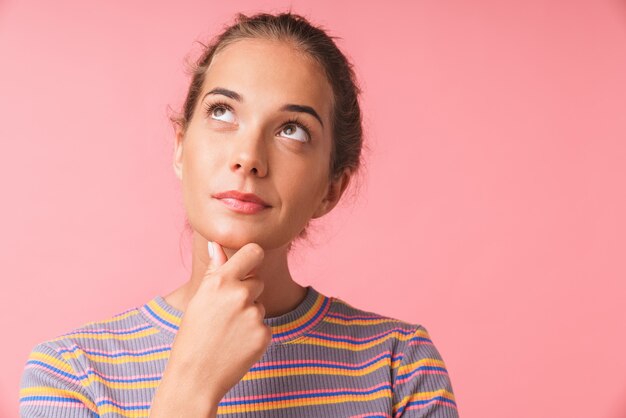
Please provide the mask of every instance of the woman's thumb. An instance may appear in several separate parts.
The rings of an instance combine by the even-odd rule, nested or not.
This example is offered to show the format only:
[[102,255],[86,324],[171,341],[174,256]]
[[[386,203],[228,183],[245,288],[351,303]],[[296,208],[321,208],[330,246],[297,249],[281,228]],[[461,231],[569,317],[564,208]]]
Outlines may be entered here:
[[207,274],[216,270],[228,260],[228,259],[221,246],[217,243],[213,241],[208,241],[208,245],[209,261],[207,269]]

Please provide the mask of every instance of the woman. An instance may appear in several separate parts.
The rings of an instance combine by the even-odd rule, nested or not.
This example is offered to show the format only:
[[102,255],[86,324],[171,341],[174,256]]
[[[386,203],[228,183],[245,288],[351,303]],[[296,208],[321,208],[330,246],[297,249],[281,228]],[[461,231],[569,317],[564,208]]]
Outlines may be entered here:
[[458,417],[446,366],[424,327],[365,311],[293,281],[286,259],[294,239],[304,236],[309,220],[323,216],[335,207],[359,165],[362,142],[361,115],[358,100],[359,90],[350,64],[326,33],[299,16],[287,13],[277,15],[261,14],[250,17],[242,15],[212,43],[198,60],[181,117],[174,120],[176,129],[174,171],[182,183],[184,204],[193,234],[192,274],[188,282],[164,297],[158,296],[143,305],[35,346],[22,376],[21,413],[24,417],[54,416],[75,417],[100,416],[201,417],[224,416],[259,417]]

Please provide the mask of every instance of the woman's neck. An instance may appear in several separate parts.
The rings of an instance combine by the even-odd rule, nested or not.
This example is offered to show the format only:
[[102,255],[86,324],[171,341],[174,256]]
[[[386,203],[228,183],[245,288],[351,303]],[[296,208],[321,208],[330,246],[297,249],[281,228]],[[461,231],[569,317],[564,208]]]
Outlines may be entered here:
[[[264,291],[257,300],[264,305],[267,317],[277,317],[292,310],[306,297],[306,288],[300,285],[293,280],[289,272],[287,256],[288,250],[286,245],[279,248],[265,251],[263,261],[256,269],[256,277],[264,282]],[[209,259],[207,248],[207,240],[194,231],[192,242],[192,272],[188,281],[164,297],[165,301],[179,310],[184,312],[188,303],[195,293],[207,270]],[[226,255],[229,259],[237,250],[223,248]]]

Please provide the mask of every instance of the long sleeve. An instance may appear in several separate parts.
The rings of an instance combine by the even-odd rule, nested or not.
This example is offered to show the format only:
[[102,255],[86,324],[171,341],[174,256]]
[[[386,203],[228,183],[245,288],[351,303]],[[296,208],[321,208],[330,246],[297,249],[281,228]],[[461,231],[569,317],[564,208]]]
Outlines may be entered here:
[[393,406],[393,418],[458,418],[458,412],[449,376],[442,358],[432,341],[426,329],[422,325],[417,325],[410,338],[399,345],[392,372]]
[[31,352],[25,366],[20,383],[20,417],[25,418],[44,418],[57,417],[80,418],[92,418],[98,416],[97,407],[79,378],[68,362],[52,347],[44,342],[35,346]]

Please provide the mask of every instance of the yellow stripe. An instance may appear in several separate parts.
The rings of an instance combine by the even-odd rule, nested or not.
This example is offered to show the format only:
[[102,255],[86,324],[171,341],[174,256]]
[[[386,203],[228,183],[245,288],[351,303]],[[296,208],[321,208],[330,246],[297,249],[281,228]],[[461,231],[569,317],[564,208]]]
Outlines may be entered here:
[[275,334],[286,332],[296,328],[309,321],[320,309],[326,297],[319,295],[317,299],[311,308],[300,318],[294,321],[278,326],[272,326],[272,333]]
[[109,333],[96,334],[84,333],[78,333],[69,335],[64,337],[59,337],[49,341],[66,341],[68,337],[71,338],[84,338],[98,340],[120,340],[118,341],[137,339],[155,334],[161,331],[155,328],[151,328],[146,330],[139,332],[131,334],[122,334],[124,335]]
[[[118,314],[108,319],[89,322],[84,324],[79,328],[83,328],[96,325],[106,324],[123,321],[128,318],[138,315],[139,313],[136,308],[130,311],[122,314]],[[60,337],[67,336],[71,336],[71,334],[67,333]]]
[[423,337],[428,339],[431,340],[431,338],[428,332],[423,328],[420,328],[416,330],[414,334],[416,336]]
[[391,392],[388,388],[375,393],[367,395],[327,396],[322,396],[315,398],[310,398],[289,400],[277,401],[254,404],[249,404],[226,406],[218,406],[217,415],[269,410],[273,410],[315,405],[321,405],[342,403],[349,402],[360,402],[369,401],[381,398],[392,398]]
[[171,351],[167,351],[156,353],[152,353],[140,356],[133,356],[127,355],[113,358],[99,355],[89,354],[81,350],[76,350],[73,352],[66,352],[62,354],[63,358],[67,360],[70,359],[78,359],[82,356],[87,358],[95,362],[109,364],[139,363],[141,363],[163,359],[168,359]]
[[345,342],[339,341],[330,341],[312,336],[307,336],[303,338],[285,342],[285,344],[299,344],[314,345],[336,349],[342,349],[350,351],[362,351],[383,343],[388,339],[393,338],[401,341],[405,341],[411,339],[413,335],[404,335],[396,331],[393,331],[377,339],[364,344],[360,343]]
[[362,376],[370,374],[383,367],[390,367],[389,359],[382,359],[361,370],[354,370],[336,369],[321,367],[301,367],[292,369],[268,370],[249,372],[240,380],[257,380],[267,378],[273,378],[289,376],[304,375],[325,375],[348,376]]
[[333,324],[344,325],[348,326],[353,325],[369,326],[374,325],[385,323],[398,323],[402,321],[396,319],[384,318],[376,319],[354,320],[346,320],[338,318],[328,317],[328,316],[322,321],[324,322]]
[[152,310],[160,317],[171,323],[177,325],[175,326],[180,326],[182,319],[164,310],[156,301],[152,300],[148,304],[151,310]]
[[137,418],[142,417],[149,417],[149,410],[145,409],[139,410],[124,410],[114,405],[109,404],[105,404],[100,407],[100,416],[108,414],[116,414],[125,417]]
[[414,393],[405,397],[399,402],[393,406],[393,415],[401,408],[413,401],[422,400],[427,400],[435,398],[440,396],[453,401],[455,400],[453,393],[450,392],[445,389],[440,389],[440,390],[428,392],[422,392]]
[[425,358],[418,361],[401,366],[398,370],[398,375],[403,374],[409,373],[414,370],[422,366],[432,366],[441,367],[445,368],[445,363],[441,360],[430,358]]
[[144,382],[112,382],[108,381],[97,375],[92,374],[87,378],[83,378],[84,381],[88,380],[88,383],[84,384],[85,388],[97,382],[108,388],[115,389],[123,389],[134,390],[152,388],[157,388],[160,382],[160,379],[153,380]]
[[62,361],[57,358],[44,353],[36,352],[32,352],[29,357],[29,360],[36,360],[41,361],[56,368],[73,375],[75,374],[74,370],[66,363]]

